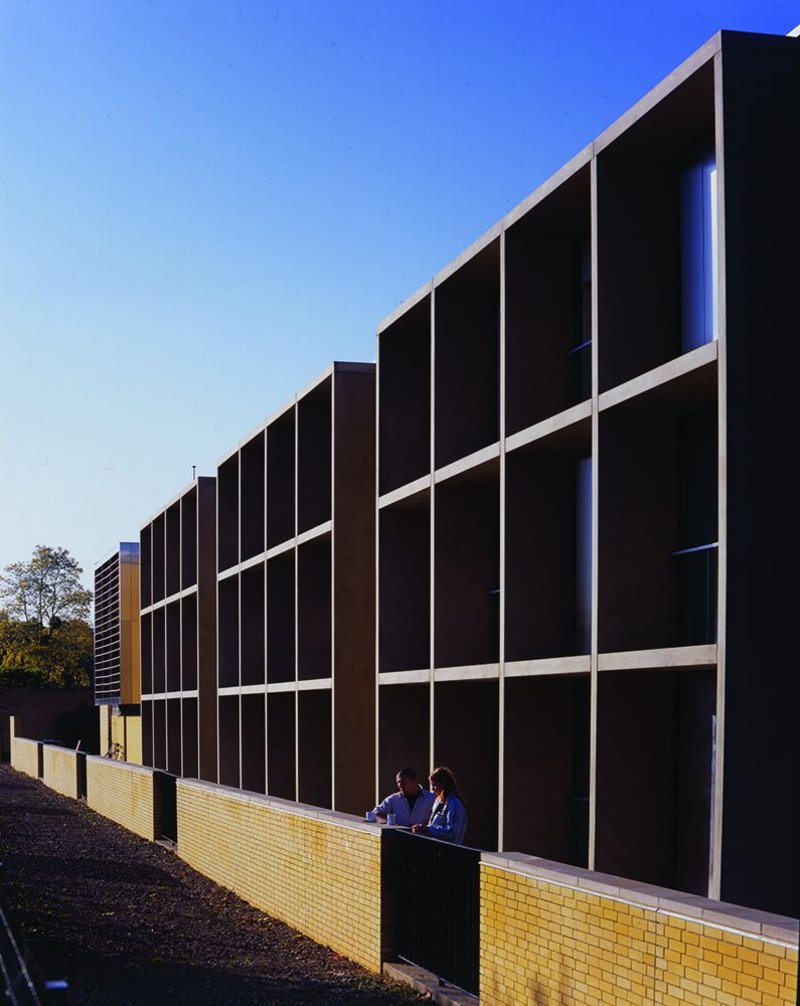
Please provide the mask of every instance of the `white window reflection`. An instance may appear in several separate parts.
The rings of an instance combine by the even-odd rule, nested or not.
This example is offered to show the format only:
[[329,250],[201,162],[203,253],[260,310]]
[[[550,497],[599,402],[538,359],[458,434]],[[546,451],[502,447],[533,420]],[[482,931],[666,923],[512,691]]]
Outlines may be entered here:
[[718,338],[717,296],[718,290],[717,261],[717,178],[715,154],[709,152],[689,165],[681,174],[680,198],[681,208],[681,350],[686,352]]

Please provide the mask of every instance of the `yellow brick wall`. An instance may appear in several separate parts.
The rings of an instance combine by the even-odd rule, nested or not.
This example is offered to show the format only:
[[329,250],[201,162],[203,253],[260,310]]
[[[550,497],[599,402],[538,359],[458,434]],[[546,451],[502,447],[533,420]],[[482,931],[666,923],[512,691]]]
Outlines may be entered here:
[[686,1003],[720,1003],[730,1006],[753,1002],[762,1006],[782,1006],[797,1002],[798,948],[742,933],[716,928],[689,920],[665,916],[658,924],[656,943],[656,1001],[664,1006],[682,1006]]
[[663,1006],[735,1006],[745,1003],[780,1006],[795,1002],[798,964],[796,935],[781,939],[735,931],[732,927],[686,918],[659,908],[655,897],[652,905],[631,903],[622,896],[613,897],[561,883],[481,863],[480,1002],[486,1006],[515,1006],[524,1002],[545,1006],[652,1004]]
[[99,754],[105,755],[111,744],[111,707],[107,705],[98,705],[99,723]]
[[126,716],[110,716],[111,741],[120,744],[123,752],[123,760],[138,765],[142,765],[142,721],[140,716],[124,715]]
[[11,736],[11,766],[17,770],[34,778],[38,778],[38,742],[27,738]]
[[87,803],[91,808],[146,839],[154,840],[154,783],[152,770],[107,758],[88,756],[87,761]]
[[296,810],[271,803],[267,798],[255,797],[208,784],[178,780],[178,854],[195,869],[232,890],[259,909],[281,919],[307,935],[377,972],[381,967],[381,845],[379,832],[331,813],[307,816]]
[[142,722],[142,716],[126,716],[127,725],[126,760],[137,765],[141,765],[143,761]]
[[47,786],[66,796],[77,799],[79,795],[78,788],[78,754],[73,750],[59,747],[52,745],[43,745],[43,763],[44,771],[43,780]]

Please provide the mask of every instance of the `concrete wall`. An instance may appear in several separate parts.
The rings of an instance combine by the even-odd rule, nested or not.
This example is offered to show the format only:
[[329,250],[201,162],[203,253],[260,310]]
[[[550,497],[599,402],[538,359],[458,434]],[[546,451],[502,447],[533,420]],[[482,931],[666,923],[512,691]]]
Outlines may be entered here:
[[521,1002],[542,1004],[661,1004],[671,1006],[754,1003],[766,1006],[784,1006],[797,1000],[798,926],[796,921],[697,897],[523,856],[483,854],[481,868],[480,1000],[486,1004],[515,1006]]
[[10,737],[9,716],[16,716],[17,735],[23,733],[30,738],[56,738],[73,747],[80,738],[82,750],[96,751],[97,734],[93,712],[92,694],[90,689],[54,690],[11,687],[0,688],[0,760],[10,756]]
[[124,762],[93,756],[87,758],[87,803],[89,807],[150,841],[155,840],[154,771]]
[[381,941],[381,832],[350,817],[204,783],[179,778],[177,788],[179,855],[195,869],[238,894],[250,903],[372,970],[380,971],[383,955]]
[[43,748],[43,780],[45,784],[63,795],[76,799],[80,797],[78,766],[79,754],[73,750],[45,744]]

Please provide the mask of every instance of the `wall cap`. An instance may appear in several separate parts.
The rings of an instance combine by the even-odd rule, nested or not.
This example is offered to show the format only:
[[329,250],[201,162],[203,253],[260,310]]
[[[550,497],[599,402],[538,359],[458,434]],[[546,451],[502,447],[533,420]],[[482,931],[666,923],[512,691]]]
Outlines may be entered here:
[[485,853],[481,854],[481,866],[497,868],[539,880],[624,901],[651,910],[707,924],[782,943],[795,948],[799,945],[800,920],[714,900],[697,895],[656,886],[518,853]]
[[182,778],[177,779],[177,789],[193,789],[225,796],[243,804],[252,803],[296,817],[317,819],[334,826],[341,827],[371,835],[379,839],[388,826],[376,823],[369,823],[359,816],[334,811],[281,798],[240,790],[236,788],[201,780]]
[[159,770],[146,766],[142,766],[135,763],[122,761],[105,757],[100,755],[86,754],[87,763],[92,762],[101,763],[105,765],[116,766],[120,769],[128,770],[133,772],[150,776],[152,778]]

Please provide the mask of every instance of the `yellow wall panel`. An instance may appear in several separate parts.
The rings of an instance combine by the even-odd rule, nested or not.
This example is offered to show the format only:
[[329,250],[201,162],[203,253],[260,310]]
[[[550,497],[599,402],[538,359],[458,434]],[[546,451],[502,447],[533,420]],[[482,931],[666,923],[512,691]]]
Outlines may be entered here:
[[178,813],[179,855],[200,872],[232,890],[255,906],[281,919],[320,942],[376,971],[382,966],[380,834],[329,815],[309,816],[273,805],[267,800],[236,794],[206,784],[178,780]]
[[78,777],[78,755],[76,751],[51,745],[43,745],[43,765],[44,771],[43,780],[45,784],[63,795],[75,799],[79,798]]
[[501,1006],[534,1003],[540,1006],[563,1004],[592,1004],[679,1006],[754,1003],[765,1005],[792,999],[797,978],[797,948],[763,936],[751,936],[700,920],[687,919],[659,908],[633,904],[621,897],[613,897],[565,883],[554,885],[541,877],[519,874],[484,862],[481,866],[480,1002]]

